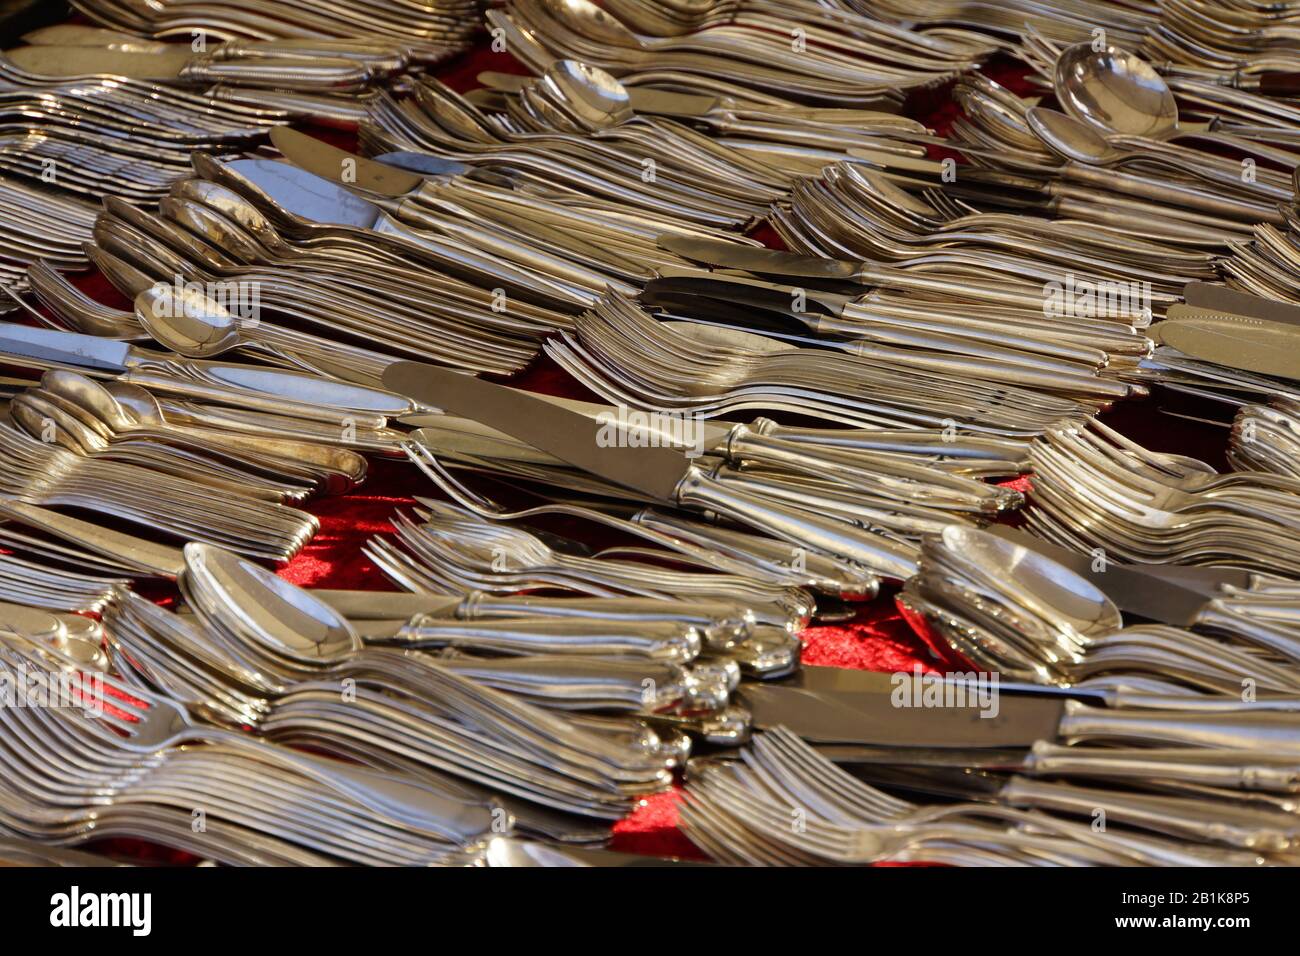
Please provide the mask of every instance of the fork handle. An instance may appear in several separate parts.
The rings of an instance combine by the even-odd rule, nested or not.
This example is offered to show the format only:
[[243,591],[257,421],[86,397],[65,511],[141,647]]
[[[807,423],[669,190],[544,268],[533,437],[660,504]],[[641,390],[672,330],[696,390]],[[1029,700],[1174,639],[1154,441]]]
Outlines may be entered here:
[[495,805],[473,803],[420,782],[391,773],[377,773],[353,764],[308,754],[259,740],[237,731],[219,731],[206,727],[202,732],[218,742],[251,752],[259,759],[270,757],[358,801],[373,811],[413,827],[439,834],[462,845],[469,845],[493,832],[508,832],[513,822],[509,815]]
[[1278,851],[1288,849],[1300,834],[1300,819],[1290,814],[1237,807],[1225,802],[1215,802],[1206,810],[1205,804],[1185,798],[1097,789],[1012,777],[1001,792],[1003,801],[1016,807],[1033,807],[1086,816],[1104,812],[1107,823],[1127,824],[1201,842],[1208,840],[1237,847]]
[[1185,760],[1152,762],[1147,749],[1079,748],[1039,742],[1025,759],[1024,771],[1038,776],[1098,777],[1103,779],[1170,780],[1221,788],[1282,793],[1293,793],[1300,784],[1300,759],[1292,767],[1249,763],[1235,752],[1230,752],[1234,760],[1224,763],[1205,762],[1201,755],[1207,753],[1220,754],[1224,751],[1205,751],[1199,748],[1187,748]]

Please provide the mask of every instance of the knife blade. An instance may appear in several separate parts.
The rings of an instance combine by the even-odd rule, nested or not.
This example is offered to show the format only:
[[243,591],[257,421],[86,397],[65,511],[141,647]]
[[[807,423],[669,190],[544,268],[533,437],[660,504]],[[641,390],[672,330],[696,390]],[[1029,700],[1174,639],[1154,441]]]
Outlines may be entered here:
[[115,339],[9,323],[0,323],[0,354],[74,366],[79,368],[121,373],[137,368],[187,372],[201,379],[233,388],[276,396],[299,404],[318,405],[383,414],[389,418],[412,412],[411,402],[386,392],[298,372],[227,363],[193,361],[166,353],[143,349]]
[[409,151],[394,151],[373,156],[374,161],[428,177],[442,177],[463,176],[478,182],[513,190],[518,183],[506,172],[477,168],[467,164],[421,152]]
[[475,180],[509,188],[513,185],[508,177],[462,163],[414,152],[397,152],[370,159],[339,148],[287,126],[276,126],[270,132],[271,143],[294,165],[312,174],[343,186],[351,186],[391,198],[404,198],[415,195],[433,179],[462,175]]
[[[999,696],[996,715],[984,716],[981,707],[898,706],[889,688],[875,693],[835,694],[779,683],[744,684],[737,696],[752,714],[753,726],[764,730],[782,726],[811,743],[950,748],[1003,748],[1032,746],[1036,741],[1057,739],[1068,701],[1053,696]],[[887,684],[891,675],[880,675]]]
[[15,67],[31,75],[56,79],[63,78],[107,75],[161,82],[225,83],[279,86],[292,89],[353,88],[364,86],[371,77],[366,65],[341,58],[295,59],[252,58],[228,60],[206,55],[195,55],[187,48],[156,52],[140,52],[88,47],[38,45],[6,50],[3,54]]
[[401,197],[421,187],[426,181],[424,176],[359,156],[286,126],[276,126],[271,129],[270,138],[273,145],[296,166],[314,175],[341,185],[354,184],[360,188],[390,197]]
[[479,422],[549,453],[581,469],[661,502],[710,510],[802,547],[843,559],[890,577],[905,579],[915,572],[915,549],[842,521],[776,503],[729,485],[701,471],[681,449],[662,447],[613,447],[606,426],[583,415],[518,390],[486,382],[461,373],[423,363],[401,362],[388,366],[383,377],[385,387],[420,402]]
[[151,40],[116,31],[84,25],[62,23],[40,28],[24,34],[21,39],[24,44],[33,45],[75,47],[94,47],[132,52],[162,52],[174,47],[164,42]]
[[1217,284],[1201,282],[1190,282],[1184,288],[1184,296],[1187,305],[1201,309],[1300,326],[1300,306],[1290,303],[1249,294]]
[[1252,373],[1296,380],[1300,380],[1300,329],[1284,323],[1266,323],[1262,320],[1245,320],[1241,323],[1220,320],[1198,319],[1180,319],[1176,316],[1152,327],[1150,333],[1157,342],[1168,345],[1193,358]]
[[659,247],[696,262],[766,275],[793,277],[840,284],[847,282],[890,289],[947,294],[958,292],[976,297],[981,301],[1041,310],[1043,301],[1041,292],[1000,281],[988,281],[976,284],[967,281],[960,283],[892,266],[880,266],[871,262],[830,259],[734,243],[728,241],[662,233],[655,239]]
[[916,748],[1028,748],[1039,742],[1132,741],[1144,744],[1207,746],[1300,753],[1300,716],[1288,709],[1255,708],[1249,704],[1215,710],[1198,709],[1194,700],[1182,709],[1179,697],[1158,698],[1158,706],[1125,706],[1122,693],[1115,707],[1100,707],[1066,696],[1007,693],[986,684],[990,697],[976,693],[967,685],[965,698],[946,698],[929,703],[913,684],[911,698],[890,692],[829,693],[776,683],[743,684],[737,698],[750,710],[753,726],[764,730],[782,726],[814,744],[853,745]]

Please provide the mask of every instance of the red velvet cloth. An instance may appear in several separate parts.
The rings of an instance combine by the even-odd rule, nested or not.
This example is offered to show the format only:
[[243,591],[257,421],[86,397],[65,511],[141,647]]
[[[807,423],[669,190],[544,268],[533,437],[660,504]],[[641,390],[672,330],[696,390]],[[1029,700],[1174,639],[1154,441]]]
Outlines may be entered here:
[[[355,494],[312,501],[306,507],[321,519],[321,532],[280,574],[303,587],[391,589],[391,585],[359,549],[372,536],[393,535],[391,517],[396,511],[414,506],[413,495],[436,495],[430,483],[414,468],[401,461],[373,460],[367,481]],[[915,635],[896,610],[889,590],[876,599],[862,604],[855,619],[849,624],[810,627],[804,633],[806,663],[883,671],[909,670],[917,663],[928,669],[934,664],[926,645]],[[1107,422],[1154,448],[1197,455],[1221,467],[1226,431],[1158,413],[1153,401],[1128,404],[1109,414]],[[678,792],[648,798],[634,813],[614,827],[612,845],[615,849],[648,854],[699,857],[694,848],[676,828]],[[493,53],[484,46],[445,64],[437,75],[459,92],[478,86],[475,78],[480,71],[525,72],[509,55]],[[511,383],[533,391],[591,398],[563,371],[542,357]],[[945,87],[914,95],[905,110],[943,133],[958,112]],[[986,72],[1018,93],[1027,92],[1023,67],[998,61]],[[126,305],[101,276],[91,275],[78,282],[91,295],[117,305]],[[608,538],[591,537],[591,529],[575,521],[558,524],[556,530],[580,540],[606,544]],[[1205,407],[1168,395],[1158,405],[1200,416],[1208,414]],[[352,149],[350,138],[322,128],[312,133]],[[769,229],[758,235],[766,241],[776,240]]]

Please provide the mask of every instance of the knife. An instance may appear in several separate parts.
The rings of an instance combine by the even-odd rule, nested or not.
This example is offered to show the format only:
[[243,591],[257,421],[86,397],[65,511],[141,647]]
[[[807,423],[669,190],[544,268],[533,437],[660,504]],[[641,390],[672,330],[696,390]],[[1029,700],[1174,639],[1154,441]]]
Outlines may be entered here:
[[[434,187],[429,178],[462,175],[483,180],[473,166],[429,156],[423,166],[438,172],[413,172],[399,164],[373,160],[351,153],[286,126],[276,126],[270,132],[271,143],[294,165],[312,174],[343,186],[352,186],[390,198],[409,197],[426,187]],[[507,178],[485,172],[487,182],[510,185]],[[420,154],[399,153],[403,162],[411,162],[407,157]]]
[[830,692],[780,683],[745,683],[738,692],[739,701],[751,712],[753,726],[763,729],[783,727],[813,743],[823,744],[925,748],[1023,748],[1041,741],[1067,743],[1125,741],[1239,749],[1245,751],[1300,754],[1300,714],[1293,711],[1295,700],[1287,699],[1285,709],[1254,708],[1244,703],[1239,709],[1210,711],[1179,707],[1180,698],[1132,695],[1146,706],[1124,708],[1098,707],[1062,694],[1042,694],[996,691],[996,708],[986,706],[968,686],[966,701],[957,700],[952,706],[901,706],[893,689],[893,675],[879,675],[891,683],[888,691]]
[[1151,327],[1149,334],[1158,343],[1168,345],[1193,358],[1252,373],[1296,380],[1300,380],[1300,329],[1288,324],[1240,317],[1236,320],[1229,320],[1221,316],[1214,318],[1182,318],[1178,305],[1170,308],[1171,317]]
[[[711,423],[696,419],[684,420],[691,430],[681,427],[683,419],[663,420],[641,412],[637,421],[626,419],[627,410],[547,396],[530,396],[575,412],[598,424],[607,438],[617,434],[616,443],[634,448],[646,444],[679,449],[687,458],[713,454],[734,466],[763,465],[781,474],[831,476],[847,489],[888,496],[920,496],[916,486],[898,482],[920,482],[936,486],[925,493],[931,506],[948,506],[991,513],[1005,509],[1012,498],[1004,491],[964,475],[930,469],[926,464],[899,456],[872,454],[900,449],[863,435],[827,436],[827,442],[785,439],[783,428],[761,418],[752,425]],[[563,466],[564,460],[544,453],[470,418],[419,417],[430,424],[413,437],[431,449],[552,467]]]
[[[686,309],[693,318],[703,302],[713,305],[714,316],[722,315],[722,320],[753,331],[804,332],[837,340],[825,344],[851,351],[856,340],[951,352],[1014,364],[1023,363],[1035,371],[1057,371],[1067,375],[1087,375],[1086,366],[1102,365],[1106,356],[1098,350],[1067,343],[1048,342],[1007,329],[967,329],[955,324],[914,318],[906,322],[876,319],[866,305],[855,310],[850,318],[844,318],[845,309],[853,302],[852,297],[709,273],[695,275],[675,274],[652,279],[645,285],[639,297],[644,304]],[[803,299],[803,311],[793,311],[796,295]],[[725,303],[720,314],[716,304]]]
[[490,170],[480,169],[464,163],[435,156],[428,153],[412,151],[394,151],[372,156],[373,161],[427,177],[448,177],[463,175],[474,180],[511,189],[515,187],[515,180],[508,175]]
[[[764,435],[794,443],[852,450],[871,450],[921,456],[945,456],[976,459],[991,458],[1017,463],[1024,461],[1029,445],[1010,439],[965,435],[945,436],[938,430],[901,431],[888,429],[830,428],[783,426],[761,416],[746,426],[724,419],[699,420],[705,451],[717,451],[732,438],[736,428],[748,427]],[[446,428],[469,432],[520,446],[527,445],[494,429],[441,414],[414,413],[400,417],[400,424],[415,427]],[[532,393],[538,398],[595,419],[605,416],[615,419],[628,408],[538,393]],[[656,427],[656,420],[648,416],[642,428],[657,435],[661,442],[674,445],[681,439],[670,430]]]
[[382,391],[298,372],[227,363],[193,361],[168,353],[142,349],[120,340],[9,323],[0,323],[0,354],[112,373],[128,373],[126,380],[131,381],[132,371],[174,373],[238,390],[272,396],[302,405],[366,412],[386,417],[395,417],[411,412],[414,408],[408,400]]
[[1292,303],[1249,294],[1217,284],[1201,282],[1190,282],[1183,289],[1186,305],[1220,314],[1226,313],[1300,326],[1300,307]]
[[849,282],[892,289],[949,295],[955,293],[1013,306],[1042,309],[1043,297],[1041,291],[1028,291],[1009,285],[988,283],[977,285],[932,277],[895,267],[881,267],[869,262],[831,259],[745,245],[725,241],[664,233],[655,239],[659,247],[694,261],[761,274],[804,278],[838,283]]
[[195,55],[187,48],[154,53],[70,46],[28,46],[5,51],[4,56],[14,67],[32,76],[55,79],[101,76],[117,76],[151,81],[199,84],[216,83],[275,87],[291,89],[357,89],[365,86],[372,76],[365,65],[339,58],[320,58],[308,60],[255,58],[224,60],[211,55]]
[[611,447],[606,426],[581,414],[520,391],[423,363],[397,362],[385,369],[384,386],[412,399],[473,420],[525,442],[579,468],[659,502],[709,510],[797,545],[844,559],[890,577],[905,579],[915,572],[915,550],[909,546],[877,535],[844,521],[777,504],[723,483],[701,470],[679,449],[663,447]]

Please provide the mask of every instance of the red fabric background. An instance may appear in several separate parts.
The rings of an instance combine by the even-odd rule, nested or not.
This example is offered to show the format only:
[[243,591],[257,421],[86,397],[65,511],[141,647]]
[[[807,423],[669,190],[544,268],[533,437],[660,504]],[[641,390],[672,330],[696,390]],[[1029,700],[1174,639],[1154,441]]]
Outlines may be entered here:
[[[429,482],[405,462],[373,460],[367,482],[356,494],[312,501],[307,508],[321,519],[321,533],[280,573],[301,586],[391,590],[391,585],[359,550],[370,536],[394,534],[390,520],[395,511],[414,505],[413,496],[435,494]],[[856,619],[845,625],[812,627],[804,632],[806,663],[885,671],[910,670],[917,662],[929,669],[932,661],[926,647],[896,612],[890,591],[860,606]],[[1221,467],[1225,430],[1157,413],[1162,408],[1199,416],[1216,415],[1213,410],[1169,395],[1142,402],[1128,404],[1107,414],[1108,423],[1154,448],[1196,455]],[[657,855],[699,856],[676,828],[677,792],[650,798],[627,819],[614,826],[613,849]],[[448,63],[437,75],[459,92],[479,86],[475,78],[480,71],[525,72],[515,60],[481,47]],[[568,375],[543,357],[511,383],[533,391],[590,398]],[[943,133],[957,112],[946,87],[914,96],[905,110]],[[1018,93],[1027,91],[1022,69],[1011,63],[994,63],[986,72]],[[90,294],[114,305],[127,305],[100,275],[87,275],[77,283]],[[576,539],[605,544],[608,538],[593,539],[581,522],[558,524],[556,530]],[[345,148],[354,148],[350,137],[325,129],[311,131]],[[769,229],[763,238],[775,240]]]

